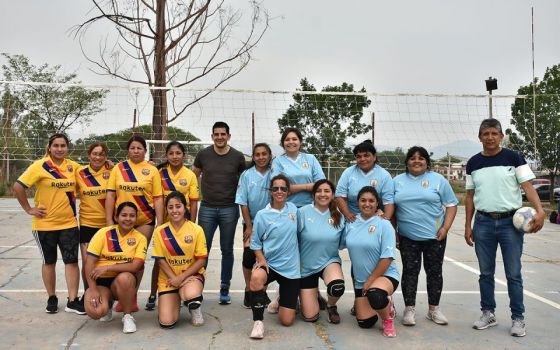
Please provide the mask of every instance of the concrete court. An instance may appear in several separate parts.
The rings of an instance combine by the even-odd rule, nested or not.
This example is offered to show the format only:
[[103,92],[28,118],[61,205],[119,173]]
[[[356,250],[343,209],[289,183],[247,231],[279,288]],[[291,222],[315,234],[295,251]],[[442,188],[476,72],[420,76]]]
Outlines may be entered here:
[[[256,341],[248,338],[253,323],[251,311],[242,307],[243,288],[244,284],[241,272],[241,225],[237,226],[236,259],[232,284],[232,304],[224,307],[218,304],[220,258],[217,237],[210,258],[203,310],[206,322],[204,326],[196,328],[191,325],[185,307],[181,311],[181,321],[174,330],[161,330],[157,324],[157,313],[142,310],[135,314],[139,331],[128,335],[123,334],[119,313],[111,323],[102,323],[80,316],[63,312],[66,295],[62,261],[58,265],[57,290],[60,312],[51,316],[44,312],[47,296],[40,277],[40,256],[30,231],[30,217],[25,214],[14,199],[0,199],[0,299],[1,349],[184,349],[188,348],[229,349],[367,349],[385,347],[393,349],[560,349],[560,226],[547,223],[539,234],[526,236],[523,260],[524,271],[527,336],[521,339],[509,336],[510,321],[507,292],[501,259],[497,265],[496,293],[498,326],[482,331],[472,330],[471,323],[479,317],[479,303],[477,265],[474,250],[466,245],[463,238],[464,208],[460,208],[449,237],[444,272],[444,292],[441,302],[442,310],[451,322],[448,326],[439,326],[425,319],[427,304],[424,275],[420,277],[415,328],[402,326],[400,320],[404,306],[400,288],[395,295],[397,310],[397,338],[389,339],[382,336],[379,324],[371,330],[360,329],[349,312],[354,296],[350,291],[349,262],[346,251],[341,252],[347,285],[347,291],[338,304],[343,323],[336,325],[328,324],[325,312],[315,324],[303,322],[300,318],[291,328],[281,327],[276,316],[265,313],[265,340]],[[142,307],[148,295],[146,277],[139,292],[139,303]],[[147,271],[151,271],[153,260],[147,259]]]

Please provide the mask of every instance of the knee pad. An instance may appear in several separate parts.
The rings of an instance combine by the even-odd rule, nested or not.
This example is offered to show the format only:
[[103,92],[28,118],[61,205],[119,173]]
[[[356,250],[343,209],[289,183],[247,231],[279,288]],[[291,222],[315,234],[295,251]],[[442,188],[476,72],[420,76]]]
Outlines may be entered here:
[[162,323],[158,321],[159,323],[160,328],[165,329],[171,329],[175,327],[176,323],[177,322],[175,322],[171,324],[162,324]]
[[378,316],[376,315],[373,316],[367,319],[360,320],[358,319],[357,321],[360,328],[364,328],[369,329],[367,328],[372,328],[378,320]]
[[251,304],[252,308],[260,309],[264,309],[265,305],[267,302],[267,297],[266,292],[261,290],[262,291],[252,291],[250,297],[251,295]]
[[327,294],[332,297],[340,297],[344,294],[345,288],[344,280],[340,279],[336,279],[328,283],[327,288]]
[[317,314],[309,318],[305,317],[302,313],[302,316],[305,322],[315,322],[319,319],[320,313],[317,313]]
[[203,300],[203,296],[201,294],[200,296],[184,301],[183,303],[189,310],[193,310],[198,308],[200,307]]
[[389,303],[388,293],[385,290],[377,288],[369,288],[366,294],[369,303],[374,310],[380,310],[385,308]]

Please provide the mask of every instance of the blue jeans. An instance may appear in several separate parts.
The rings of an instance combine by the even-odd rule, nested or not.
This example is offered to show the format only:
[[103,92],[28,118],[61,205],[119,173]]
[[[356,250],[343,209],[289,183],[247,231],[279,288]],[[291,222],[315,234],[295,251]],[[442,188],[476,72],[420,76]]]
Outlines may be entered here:
[[215,231],[219,226],[220,232],[220,247],[222,256],[221,267],[221,283],[229,285],[231,281],[234,261],[233,247],[236,228],[239,217],[239,207],[236,205],[231,207],[219,208],[214,208],[201,205],[198,215],[198,223],[203,229],[206,239],[209,256]]
[[495,290],[495,282],[494,278],[496,262],[496,253],[498,244],[500,245],[507,282],[508,293],[510,301],[510,307],[512,315],[512,319],[523,319],[524,308],[523,297],[523,283],[521,271],[521,257],[523,248],[524,234],[516,229],[513,225],[512,218],[494,219],[476,212],[473,233],[475,244],[475,251],[478,259],[480,271],[479,284],[481,299],[481,309],[494,312],[496,305],[494,290]]

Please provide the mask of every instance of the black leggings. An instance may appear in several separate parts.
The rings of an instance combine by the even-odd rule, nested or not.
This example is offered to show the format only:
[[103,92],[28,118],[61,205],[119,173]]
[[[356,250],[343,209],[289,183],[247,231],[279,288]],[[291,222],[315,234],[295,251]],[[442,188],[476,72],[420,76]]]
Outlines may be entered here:
[[418,277],[422,263],[423,257],[424,269],[426,274],[428,301],[430,305],[439,305],[443,284],[442,267],[446,244],[446,239],[440,241],[434,240],[416,241],[400,236],[400,250],[403,267],[402,273],[401,288],[406,306],[414,306],[416,303],[416,297],[418,281]]

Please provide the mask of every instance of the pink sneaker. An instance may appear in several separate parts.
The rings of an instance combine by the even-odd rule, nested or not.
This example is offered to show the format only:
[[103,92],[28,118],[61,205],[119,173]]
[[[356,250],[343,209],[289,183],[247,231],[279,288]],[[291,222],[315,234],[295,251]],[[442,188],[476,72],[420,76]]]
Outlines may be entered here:
[[394,320],[392,319],[387,319],[382,321],[383,329],[383,335],[387,337],[396,337],[396,330],[394,324]]

